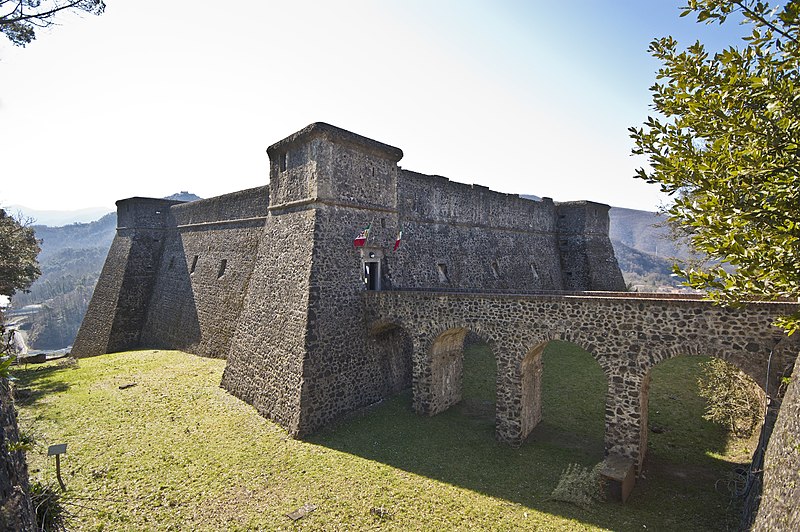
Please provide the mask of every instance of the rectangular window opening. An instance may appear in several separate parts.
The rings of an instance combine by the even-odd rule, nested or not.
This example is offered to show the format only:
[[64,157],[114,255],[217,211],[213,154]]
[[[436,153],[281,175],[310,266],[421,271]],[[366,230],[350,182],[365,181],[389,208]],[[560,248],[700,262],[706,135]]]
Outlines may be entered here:
[[445,283],[449,282],[447,264],[442,262],[437,263],[437,268],[439,279],[439,281]]
[[280,170],[281,172],[286,171],[288,164],[288,150],[287,152],[281,153],[279,156],[279,160]]
[[217,279],[220,279],[225,273],[227,265],[227,259],[222,259],[220,263],[219,270],[218,269]]
[[196,254],[193,258],[190,269],[190,274],[193,274],[195,271],[199,256],[197,255]]
[[495,279],[499,279],[500,278],[499,267],[497,261],[492,261],[491,266],[492,272]]

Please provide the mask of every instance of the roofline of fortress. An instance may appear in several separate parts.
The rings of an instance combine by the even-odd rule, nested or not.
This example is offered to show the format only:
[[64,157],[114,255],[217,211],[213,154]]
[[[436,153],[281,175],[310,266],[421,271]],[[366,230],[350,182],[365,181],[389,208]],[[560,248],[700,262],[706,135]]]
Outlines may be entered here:
[[395,163],[402,159],[403,153],[401,149],[380,142],[331,125],[323,122],[315,122],[270,146],[267,151],[270,157],[300,143],[307,142],[315,138],[323,138],[339,144],[351,145],[361,149],[365,149],[383,156]]

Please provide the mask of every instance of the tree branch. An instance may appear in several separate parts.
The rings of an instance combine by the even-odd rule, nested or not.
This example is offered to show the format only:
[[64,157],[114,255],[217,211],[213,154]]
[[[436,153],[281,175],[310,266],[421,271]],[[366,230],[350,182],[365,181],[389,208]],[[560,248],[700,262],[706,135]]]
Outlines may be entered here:
[[747,15],[752,20],[756,20],[758,21],[780,35],[798,45],[800,45],[800,41],[792,35],[781,29],[771,22],[763,17],[757,12],[745,5],[743,0],[733,0],[733,3],[739,6]]
[[[21,15],[15,18],[0,18],[0,25],[7,24],[13,24],[18,22],[36,19],[46,19],[63,10],[73,8],[79,4],[84,0],[73,0],[73,1],[65,5],[58,6],[44,12],[27,15],[24,14],[22,8],[19,8]],[[16,8],[9,16],[18,10]],[[21,6],[21,0],[18,5]]]

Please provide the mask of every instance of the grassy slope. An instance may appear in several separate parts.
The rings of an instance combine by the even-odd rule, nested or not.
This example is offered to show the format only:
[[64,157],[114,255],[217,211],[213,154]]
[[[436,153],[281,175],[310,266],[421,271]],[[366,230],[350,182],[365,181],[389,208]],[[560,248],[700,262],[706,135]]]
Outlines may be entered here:
[[[432,530],[436,529],[547,530],[643,530],[709,530],[724,527],[726,499],[713,492],[713,483],[731,464],[709,457],[691,441],[659,447],[658,435],[650,434],[657,474],[650,474],[626,505],[605,502],[588,511],[547,499],[568,462],[591,465],[602,459],[604,379],[591,357],[573,346],[553,343],[545,355],[544,394],[546,419],[519,450],[493,441],[493,360],[486,347],[467,350],[465,402],[440,415],[425,419],[412,414],[408,392],[326,430],[305,442],[288,439],[282,430],[218,387],[224,362],[170,351],[129,352],[81,360],[74,368],[51,363],[15,371],[21,386],[30,389],[20,400],[22,426],[36,435],[40,446],[28,454],[33,476],[54,481],[54,464],[44,456],[47,444],[66,442],[69,447],[63,465],[75,530],[297,530]],[[660,376],[654,375],[650,409],[686,411],[689,407],[674,401],[660,407],[657,397],[673,393],[659,391]],[[295,523],[285,515],[309,502],[318,509]],[[685,463],[694,468],[687,477],[670,473]],[[678,447],[682,462],[672,462]],[[576,409],[582,413],[577,417],[565,414]],[[132,383],[137,385],[120,391],[119,386]]]

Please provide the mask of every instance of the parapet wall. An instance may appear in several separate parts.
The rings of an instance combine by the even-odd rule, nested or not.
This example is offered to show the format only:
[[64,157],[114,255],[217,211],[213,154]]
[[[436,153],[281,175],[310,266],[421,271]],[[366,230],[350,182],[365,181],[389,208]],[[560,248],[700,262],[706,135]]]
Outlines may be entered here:
[[398,209],[404,219],[420,223],[441,223],[471,226],[477,228],[490,228],[541,233],[552,233],[556,230],[555,223],[555,206],[552,200],[548,198],[538,201],[522,198],[515,194],[500,193],[479,185],[470,185],[451,181],[441,176],[427,175],[407,170],[401,170],[398,182]]

